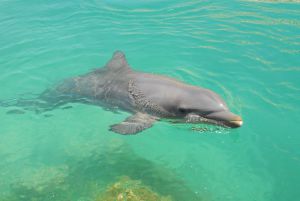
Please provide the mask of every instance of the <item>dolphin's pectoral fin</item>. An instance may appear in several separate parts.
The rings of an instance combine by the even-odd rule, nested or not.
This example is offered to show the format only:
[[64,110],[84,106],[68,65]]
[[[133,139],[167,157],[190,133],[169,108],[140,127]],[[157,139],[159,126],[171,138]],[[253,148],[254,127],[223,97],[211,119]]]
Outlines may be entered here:
[[122,122],[118,124],[115,124],[110,127],[110,130],[117,133],[125,135],[131,135],[136,134],[148,128],[150,128],[157,119],[157,118],[148,114],[142,113],[137,113],[129,117]]

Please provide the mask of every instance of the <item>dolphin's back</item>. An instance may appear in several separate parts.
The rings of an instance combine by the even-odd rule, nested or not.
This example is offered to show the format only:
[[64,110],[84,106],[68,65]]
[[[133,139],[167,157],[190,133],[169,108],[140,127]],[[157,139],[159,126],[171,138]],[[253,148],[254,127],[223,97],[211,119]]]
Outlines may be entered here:
[[83,100],[95,104],[99,104],[105,106],[119,107],[123,109],[132,111],[134,107],[133,103],[129,95],[128,91],[128,87],[129,83],[133,78],[134,73],[129,66],[123,53],[119,51],[117,51],[104,67],[97,69],[87,74],[71,78],[64,80],[63,82],[52,89],[46,91],[43,96],[47,99],[48,97],[53,100],[53,97],[59,97],[60,102],[63,96],[69,100],[66,101],[72,101]]
[[55,97],[59,98],[60,102],[63,97],[70,99],[67,101],[74,101],[81,100],[95,104],[99,104],[105,106],[121,107],[123,109],[131,110],[131,101],[128,95],[128,85],[130,78],[130,73],[118,71],[113,71],[103,68],[101,68],[94,71],[84,75],[67,79],[52,89],[48,90],[44,94],[44,98],[51,99]]

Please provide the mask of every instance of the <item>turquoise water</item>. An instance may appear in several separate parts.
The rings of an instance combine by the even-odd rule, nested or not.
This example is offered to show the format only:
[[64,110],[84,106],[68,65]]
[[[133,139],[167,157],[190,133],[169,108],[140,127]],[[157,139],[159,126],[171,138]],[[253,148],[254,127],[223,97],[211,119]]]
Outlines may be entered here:
[[199,200],[208,201],[293,201],[299,199],[300,167],[300,9],[300,3],[252,1],[140,1],[134,0],[76,1],[21,1],[11,0],[0,2],[0,100],[7,100],[39,93],[65,78],[85,73],[104,64],[117,48],[124,51],[131,66],[137,70],[171,76],[191,84],[212,89],[225,99],[232,111],[243,116],[244,126],[238,129],[225,129],[202,125],[184,125],[159,122],[153,127],[135,136],[122,136],[108,131],[109,126],[125,119],[129,114],[111,112],[95,106],[80,104],[70,104],[71,109],[57,109],[40,115],[30,111],[23,114],[6,114],[13,108],[0,107],[0,200],[59,200],[98,201],[100,194],[124,175],[137,180],[162,196],[171,196],[172,200],[185,201]]

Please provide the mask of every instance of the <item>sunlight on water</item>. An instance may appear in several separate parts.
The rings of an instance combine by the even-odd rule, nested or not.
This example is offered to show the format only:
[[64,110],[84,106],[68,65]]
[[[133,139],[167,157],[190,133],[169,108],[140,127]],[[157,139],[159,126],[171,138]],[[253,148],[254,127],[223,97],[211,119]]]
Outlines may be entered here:
[[[299,1],[270,0],[190,1],[174,1],[162,0],[148,1],[124,0],[102,1],[45,1],[1,1],[0,8],[0,192],[1,201],[68,200],[88,201],[139,200],[143,197],[147,201],[156,200],[191,201],[195,200],[212,201],[255,200],[259,201],[274,200],[293,201],[300,197],[298,186],[300,182],[300,134],[300,6]],[[135,136],[122,136],[109,131],[110,125],[122,122],[129,114],[118,111],[109,111],[96,106],[74,103],[61,106],[53,110],[38,111],[35,106],[28,108],[18,107],[16,103],[35,100],[35,96],[66,78],[83,74],[104,65],[116,49],[124,51],[130,65],[136,70],[170,76],[193,85],[209,88],[222,96],[232,111],[242,116],[244,121],[243,128],[231,129],[209,125],[190,125],[159,120],[153,127]]]

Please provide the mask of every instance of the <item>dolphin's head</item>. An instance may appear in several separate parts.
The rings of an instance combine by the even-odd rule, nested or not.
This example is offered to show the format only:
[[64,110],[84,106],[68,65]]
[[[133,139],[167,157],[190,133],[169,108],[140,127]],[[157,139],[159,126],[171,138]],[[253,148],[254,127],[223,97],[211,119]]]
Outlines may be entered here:
[[215,124],[227,127],[236,128],[242,126],[243,122],[241,117],[231,112],[224,101],[223,101],[219,95],[210,90],[196,87],[189,87],[185,88],[184,92],[177,94],[178,98],[176,102],[175,107],[173,107],[173,111],[175,111],[177,117],[185,119],[186,122],[195,123],[203,122],[211,124]]
[[221,97],[212,91],[207,89],[198,87],[183,83],[179,81],[162,76],[157,76],[149,74],[139,74],[135,79],[135,83],[139,91],[135,96],[139,98],[139,93],[142,92],[142,99],[138,102],[144,102],[143,98],[148,100],[143,104],[143,107],[153,104],[150,108],[151,111],[160,108],[159,114],[163,117],[170,118],[174,118],[180,121],[182,120],[191,123],[197,123],[204,122],[233,128],[240,127],[243,122],[240,116],[232,113],[228,108],[225,102],[221,98]]

